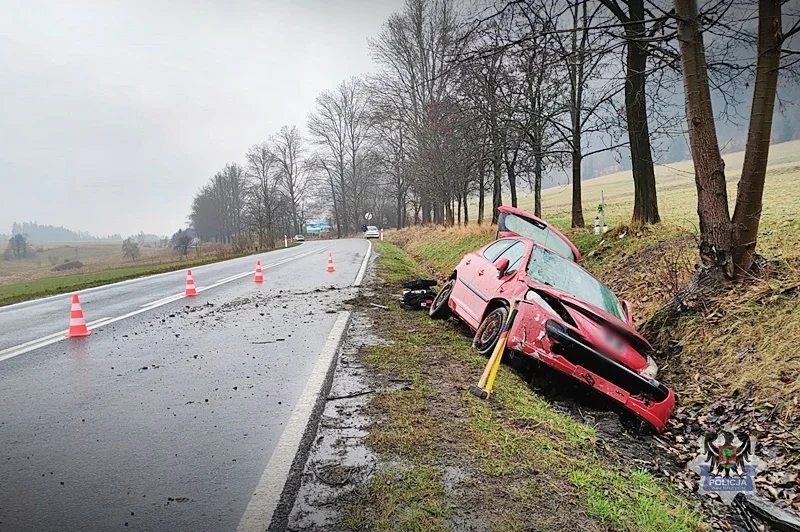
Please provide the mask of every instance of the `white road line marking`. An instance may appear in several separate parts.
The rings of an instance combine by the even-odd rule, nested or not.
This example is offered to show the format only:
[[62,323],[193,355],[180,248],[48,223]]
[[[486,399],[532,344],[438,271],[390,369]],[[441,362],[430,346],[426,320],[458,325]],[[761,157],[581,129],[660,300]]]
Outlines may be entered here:
[[[65,329],[56,333],[2,350],[0,350],[0,362],[39,348],[55,343],[64,339],[68,329]],[[87,328],[91,330],[106,323],[111,317],[107,317],[87,323]]]
[[156,307],[170,302],[175,301],[183,297],[184,297],[184,293],[181,293],[170,296],[168,296],[159,300],[141,305],[139,308],[145,308]]
[[237,532],[263,532],[267,530],[279,501],[292,465],[330,369],[349,325],[350,311],[341,311],[333,326],[316,362],[303,391],[248,504],[237,528]]
[[357,287],[361,285],[367,266],[369,258],[371,253],[372,247],[371,241],[369,239],[368,242],[369,246],[355,280],[353,284],[354,287]]
[[[65,339],[66,330],[8,348],[0,352],[0,362],[55,343]],[[180,299],[185,296],[181,293],[144,305],[138,309],[116,317],[96,320],[87,326],[90,330],[114,323],[122,320],[154,309]],[[225,284],[254,273],[253,271],[247,271],[233,276],[230,278],[202,288],[197,288],[197,293]],[[274,267],[309,255],[318,251],[316,249],[305,253],[297,255],[263,266],[262,269]]]
[[[185,268],[162,273],[149,275],[84,289],[77,291],[81,294],[84,294],[113,287],[138,282],[149,279],[153,279],[183,271],[185,272]],[[17,307],[23,306],[56,298],[63,297],[68,297],[72,292],[70,291],[59,294],[23,301],[8,305],[0,306],[0,312]],[[195,272],[203,271],[207,268],[222,264],[228,261],[220,261],[190,268]],[[294,258],[306,255],[297,255],[289,258]],[[240,260],[238,258],[228,260]]]

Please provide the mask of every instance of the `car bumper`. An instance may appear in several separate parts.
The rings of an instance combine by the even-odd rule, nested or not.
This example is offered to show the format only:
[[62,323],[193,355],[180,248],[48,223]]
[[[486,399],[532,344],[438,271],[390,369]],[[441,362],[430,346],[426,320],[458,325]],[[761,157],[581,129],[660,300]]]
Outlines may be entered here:
[[557,370],[573,377],[615,401],[650,424],[658,431],[663,430],[674,408],[675,396],[673,391],[657,381],[641,375],[601,353],[570,333],[567,327],[543,314],[538,306],[520,302],[518,314],[509,332],[508,347],[528,355]]
[[369,234],[365,234],[364,237],[367,238],[378,238],[381,236],[377,233],[371,233]]

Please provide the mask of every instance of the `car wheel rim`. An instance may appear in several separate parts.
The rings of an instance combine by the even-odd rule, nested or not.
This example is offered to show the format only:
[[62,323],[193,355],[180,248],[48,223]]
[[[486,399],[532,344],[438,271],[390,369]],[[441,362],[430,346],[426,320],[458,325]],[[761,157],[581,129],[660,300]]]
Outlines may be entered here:
[[440,292],[436,296],[432,305],[435,310],[441,307],[443,303],[447,300],[452,289],[452,281],[444,286]]
[[500,313],[492,313],[487,321],[485,326],[481,332],[479,343],[481,347],[485,347],[494,342],[501,328],[501,317]]

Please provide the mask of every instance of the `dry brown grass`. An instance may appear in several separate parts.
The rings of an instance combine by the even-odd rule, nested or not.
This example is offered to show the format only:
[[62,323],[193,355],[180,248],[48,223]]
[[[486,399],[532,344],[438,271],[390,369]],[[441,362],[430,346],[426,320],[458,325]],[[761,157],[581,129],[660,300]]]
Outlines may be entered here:
[[432,268],[441,275],[447,275],[467,252],[482,246],[494,238],[497,227],[490,224],[481,225],[473,224],[468,226],[454,227],[432,226],[415,226],[396,231],[386,232],[386,238],[391,242],[405,249],[428,267]]
[[659,345],[667,347],[671,344],[680,347],[675,354],[675,374],[680,376],[680,391],[684,400],[693,401],[738,390],[752,395],[760,403],[770,408],[775,407],[784,419],[797,421],[800,404],[800,321],[800,260],[794,258],[778,260],[760,277],[732,290],[718,300],[710,302],[702,312],[684,319],[671,329],[662,331],[657,340]]
[[[121,242],[75,242],[35,243],[31,245],[37,256],[21,260],[0,260],[0,285],[5,285],[40,279],[98,272],[115,269],[151,265],[165,265],[182,262],[182,258],[173,248],[160,248],[140,246],[141,257],[135,261],[123,258],[121,252]],[[216,258],[224,258],[231,255],[230,246],[218,244],[208,244],[200,247],[199,252],[191,250],[188,258],[193,259]],[[53,266],[68,260],[80,260],[84,265],[81,269],[58,272],[52,272]]]

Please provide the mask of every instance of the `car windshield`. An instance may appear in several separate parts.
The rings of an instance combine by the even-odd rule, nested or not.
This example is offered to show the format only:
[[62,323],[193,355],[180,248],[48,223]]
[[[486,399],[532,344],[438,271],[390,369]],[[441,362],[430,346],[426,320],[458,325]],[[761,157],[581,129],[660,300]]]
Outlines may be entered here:
[[376,231],[377,229],[377,227],[375,226],[367,226],[367,230],[370,231]]
[[535,246],[527,270],[528,275],[538,281],[568,293],[603,310],[624,321],[624,314],[619,302],[613,293],[604,285],[579,266],[557,254],[539,246]]

